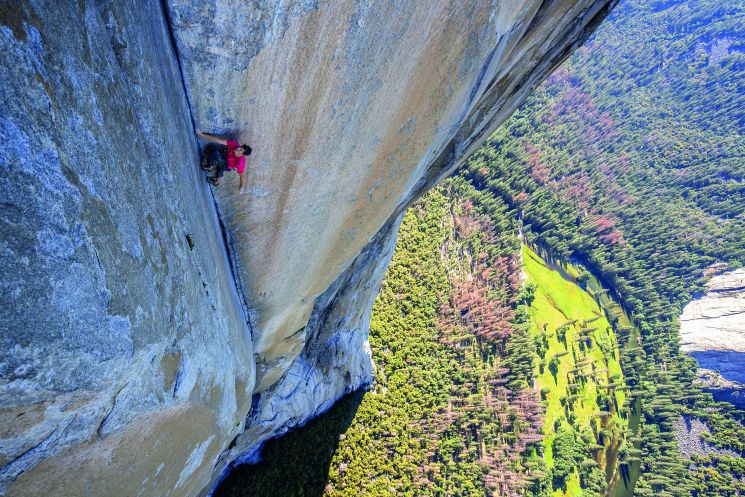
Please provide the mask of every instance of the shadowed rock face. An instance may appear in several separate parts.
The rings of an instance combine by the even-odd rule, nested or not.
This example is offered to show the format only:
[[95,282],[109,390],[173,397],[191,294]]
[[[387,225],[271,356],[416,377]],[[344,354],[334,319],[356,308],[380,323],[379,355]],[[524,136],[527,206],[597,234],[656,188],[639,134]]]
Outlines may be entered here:
[[[30,0],[0,4],[0,139],[1,192],[0,238],[0,495],[194,495],[206,491],[230,461],[251,454],[262,441],[326,409],[338,396],[371,381],[371,362],[366,338],[371,305],[393,248],[400,214],[410,203],[459,164],[586,35],[605,14],[610,0],[478,2],[247,2],[240,0],[73,2]],[[238,197],[234,174],[212,196],[199,172],[192,117],[200,129],[235,134],[255,148],[249,160],[249,191]]]

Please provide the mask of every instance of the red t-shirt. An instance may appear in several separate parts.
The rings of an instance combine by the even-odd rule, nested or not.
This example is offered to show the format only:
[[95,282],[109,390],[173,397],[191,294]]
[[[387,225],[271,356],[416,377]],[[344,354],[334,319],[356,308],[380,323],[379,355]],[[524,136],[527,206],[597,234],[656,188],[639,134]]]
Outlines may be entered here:
[[227,159],[228,169],[230,170],[237,169],[238,174],[243,174],[245,170],[246,158],[245,154],[239,158],[234,155],[234,150],[241,145],[237,142],[232,140],[228,140],[227,143],[228,151],[226,159]]

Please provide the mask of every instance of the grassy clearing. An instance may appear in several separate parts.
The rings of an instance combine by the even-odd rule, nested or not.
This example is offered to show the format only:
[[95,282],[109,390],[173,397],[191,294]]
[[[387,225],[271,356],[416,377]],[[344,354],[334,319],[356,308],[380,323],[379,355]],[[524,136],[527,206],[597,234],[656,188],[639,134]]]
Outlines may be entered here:
[[[535,297],[531,305],[531,333],[536,341],[539,354],[535,367],[536,386],[541,390],[546,409],[544,429],[545,441],[544,459],[549,467],[553,467],[561,454],[554,454],[554,440],[560,430],[572,430],[589,445],[594,459],[609,476],[614,474],[615,458],[609,448],[617,446],[627,423],[619,414],[619,407],[623,405],[624,391],[614,388],[624,384],[615,334],[601,307],[591,294],[581,288],[574,279],[581,273],[580,268],[570,266],[561,270],[550,265],[528,247],[523,246],[524,270],[529,283],[535,285]],[[563,486],[554,492],[557,497],[577,496],[583,494],[576,468],[565,480]]]

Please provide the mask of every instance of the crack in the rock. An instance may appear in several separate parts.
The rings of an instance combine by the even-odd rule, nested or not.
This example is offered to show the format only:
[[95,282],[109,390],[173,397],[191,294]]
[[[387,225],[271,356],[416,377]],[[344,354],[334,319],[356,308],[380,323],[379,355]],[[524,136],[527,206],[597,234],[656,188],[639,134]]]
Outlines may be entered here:
[[712,293],[722,294],[733,293],[737,293],[745,291],[745,286],[738,286],[738,287],[716,288],[708,290]]
[[122,391],[129,385],[129,381],[119,388],[113,397],[111,407],[102,419],[96,431],[97,436],[103,437],[103,430],[108,420],[114,411],[116,407],[117,400]]
[[680,319],[681,322],[686,322],[697,321],[717,319],[727,317],[743,314],[745,314],[745,310],[737,311],[728,313],[720,314],[709,316],[696,317],[692,318]]
[[[38,450],[43,450],[51,444],[61,438],[64,433],[72,424],[78,416],[74,415],[72,417],[62,429],[57,428],[53,429],[37,443],[33,445],[11,460],[1,466],[0,467],[0,472],[4,472],[9,468],[22,462],[23,460],[28,458]],[[26,471],[25,469],[18,473],[18,475]]]
[[[229,268],[234,288],[238,295],[244,320],[249,331],[253,336],[253,328],[251,324],[247,301],[243,286],[238,272],[237,263],[235,252],[232,248],[232,244],[229,233],[226,227],[221,214],[220,209],[214,194],[210,189],[209,191],[218,221],[218,225],[220,229],[223,246],[229,264]],[[167,28],[172,52],[177,62],[181,85],[184,92],[184,96],[189,117],[191,123],[192,129],[196,129],[191,103],[183,69],[182,61],[171,22],[167,0],[160,0],[162,15]]]

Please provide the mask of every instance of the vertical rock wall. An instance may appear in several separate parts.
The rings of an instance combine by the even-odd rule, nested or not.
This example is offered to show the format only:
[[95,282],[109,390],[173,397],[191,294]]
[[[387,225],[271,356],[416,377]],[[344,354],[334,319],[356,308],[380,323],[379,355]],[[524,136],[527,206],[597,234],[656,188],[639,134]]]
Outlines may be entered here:
[[241,429],[250,404],[254,381],[250,332],[232,282],[212,198],[198,168],[197,149],[180,74],[164,14],[158,1],[74,2],[50,0],[45,2],[3,2],[0,12],[0,166],[2,170],[0,214],[0,460],[0,495],[16,496],[131,495],[195,495],[209,481],[214,461]]
[[[221,463],[253,461],[263,441],[282,434],[330,408],[334,401],[372,381],[372,365],[368,334],[373,303],[392,255],[401,216],[386,225],[362,251],[349,267],[316,302],[308,324],[304,331],[306,343],[303,350],[282,379],[274,385],[254,397],[253,409],[246,423],[246,431],[238,437],[229,451],[223,454]],[[224,473],[216,470],[213,483]]]
[[[370,307],[391,252],[400,215],[411,202],[459,164],[600,21],[613,0],[375,1],[366,2],[203,0],[133,0],[64,2],[30,0],[0,3],[0,96],[0,162],[4,175],[0,208],[2,290],[0,311],[0,495],[194,495],[207,491],[229,461],[251,452],[267,438],[305,421],[347,391],[371,380],[367,337]],[[216,204],[200,174],[190,112],[202,130],[234,134],[255,147],[248,168],[249,191],[239,197],[234,174],[216,191]]]

